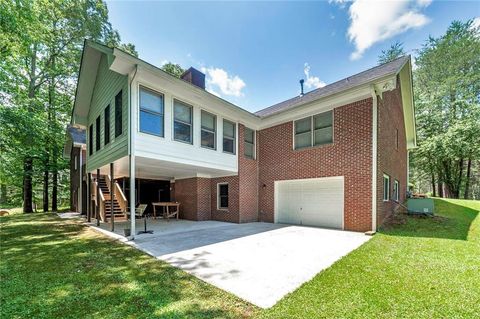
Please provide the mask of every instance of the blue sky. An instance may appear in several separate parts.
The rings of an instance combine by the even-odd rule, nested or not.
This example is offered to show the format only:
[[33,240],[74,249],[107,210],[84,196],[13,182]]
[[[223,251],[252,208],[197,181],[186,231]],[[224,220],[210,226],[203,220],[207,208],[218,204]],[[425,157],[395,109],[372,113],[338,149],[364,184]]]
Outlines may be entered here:
[[[110,21],[120,33],[123,41],[135,44],[139,57],[159,67],[168,60],[178,64],[185,68],[192,66],[207,74],[207,90],[252,112],[292,97],[299,93],[299,79],[304,78],[306,82],[306,92],[376,65],[378,55],[396,41],[402,42],[406,51],[413,54],[430,35],[436,37],[442,35],[453,20],[466,21],[480,16],[480,2],[470,1],[436,1],[426,0],[375,2],[368,0],[335,0],[314,2],[170,2],[148,1],[108,1]],[[476,20],[480,25],[480,17]]]

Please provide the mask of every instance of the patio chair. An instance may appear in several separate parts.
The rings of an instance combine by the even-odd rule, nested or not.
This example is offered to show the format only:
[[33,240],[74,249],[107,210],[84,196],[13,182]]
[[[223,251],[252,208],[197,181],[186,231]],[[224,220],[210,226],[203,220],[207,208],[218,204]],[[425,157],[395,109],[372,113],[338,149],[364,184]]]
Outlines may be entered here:
[[144,230],[142,231],[140,231],[136,234],[147,234],[145,233],[153,234],[153,230],[147,230],[147,216],[145,213],[146,207],[147,209],[147,204],[140,204],[135,210],[135,218],[137,219],[139,219],[143,218],[144,220]]

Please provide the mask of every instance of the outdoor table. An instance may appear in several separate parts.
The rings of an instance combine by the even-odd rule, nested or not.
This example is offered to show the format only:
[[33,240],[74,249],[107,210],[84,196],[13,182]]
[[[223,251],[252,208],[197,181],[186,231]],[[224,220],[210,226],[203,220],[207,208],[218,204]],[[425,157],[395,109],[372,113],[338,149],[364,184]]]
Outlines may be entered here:
[[[162,216],[168,220],[171,216],[176,215],[176,219],[179,219],[179,209],[180,203],[176,202],[152,202],[153,210],[155,219],[157,218],[156,211],[156,207],[162,207]],[[174,207],[174,209],[172,213],[170,213],[170,208]]]

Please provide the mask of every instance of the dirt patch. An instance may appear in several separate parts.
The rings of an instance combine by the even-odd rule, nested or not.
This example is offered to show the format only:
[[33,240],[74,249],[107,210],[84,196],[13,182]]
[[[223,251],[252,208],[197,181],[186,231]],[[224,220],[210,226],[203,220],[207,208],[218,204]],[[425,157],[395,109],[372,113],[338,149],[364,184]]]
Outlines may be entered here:
[[394,228],[399,225],[403,225],[406,224],[408,217],[406,214],[402,213],[393,213],[387,217],[382,225],[382,229],[387,230],[393,229]]

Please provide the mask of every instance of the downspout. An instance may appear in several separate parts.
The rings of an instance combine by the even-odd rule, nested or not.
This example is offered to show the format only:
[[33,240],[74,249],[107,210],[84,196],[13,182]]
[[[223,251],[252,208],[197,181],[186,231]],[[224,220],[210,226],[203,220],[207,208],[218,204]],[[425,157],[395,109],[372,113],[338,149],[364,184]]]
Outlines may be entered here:
[[372,204],[372,209],[371,213],[372,217],[372,232],[375,233],[377,228],[377,157],[378,145],[377,141],[378,133],[378,106],[377,95],[374,86],[371,86],[372,104],[373,104],[372,109]]
[[83,162],[82,164],[83,151],[82,147],[80,147],[79,164],[79,199],[78,208],[80,215],[82,215],[83,207],[83,181],[82,168]]
[[129,148],[129,159],[130,193],[129,199],[130,205],[130,213],[131,227],[130,240],[134,240],[135,236],[135,186],[135,162],[134,131],[135,127],[134,122],[134,113],[135,111],[133,107],[132,88],[131,88],[134,80],[137,74],[138,69],[138,65],[136,63],[134,74],[128,86],[129,118],[129,132],[128,136]]

